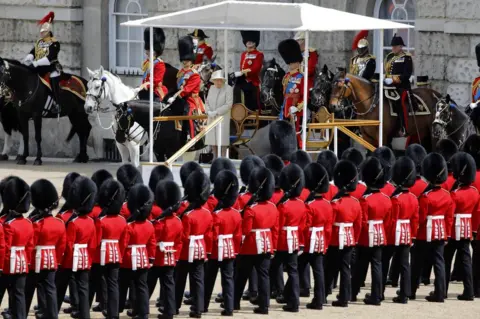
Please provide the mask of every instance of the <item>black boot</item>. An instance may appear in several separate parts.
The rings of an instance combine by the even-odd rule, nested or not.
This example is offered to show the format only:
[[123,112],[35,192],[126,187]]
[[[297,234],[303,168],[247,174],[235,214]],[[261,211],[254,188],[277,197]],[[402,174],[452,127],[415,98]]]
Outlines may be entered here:
[[51,77],[50,80],[53,98],[55,103],[51,105],[50,112],[51,112],[55,114],[59,114],[61,112],[60,105],[60,89],[59,84],[60,80],[60,76],[55,76],[57,77]]

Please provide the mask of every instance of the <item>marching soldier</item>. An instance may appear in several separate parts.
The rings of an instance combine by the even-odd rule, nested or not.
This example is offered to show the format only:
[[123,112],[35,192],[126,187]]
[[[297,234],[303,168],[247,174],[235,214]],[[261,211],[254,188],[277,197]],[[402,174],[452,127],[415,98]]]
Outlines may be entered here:
[[279,184],[279,179],[281,172],[285,166],[285,165],[281,158],[274,154],[268,154],[262,158],[265,164],[265,167],[271,171],[274,176],[275,180],[275,188],[274,192],[270,201],[277,205],[281,199],[283,197],[284,193]]
[[[313,88],[315,76],[316,68],[318,63],[319,57],[317,50],[313,48],[309,48],[308,65],[308,89],[309,91]],[[294,38],[299,44],[302,54],[304,54],[305,48],[305,32],[297,32],[294,37]],[[302,59],[301,68],[301,72],[304,73],[304,62]]]
[[422,194],[428,185],[423,179],[421,175],[421,165],[423,160],[427,155],[427,153],[423,146],[419,144],[411,144],[406,148],[405,156],[409,158],[413,161],[415,165],[416,175],[415,183],[409,189],[410,192],[414,194],[418,198]]
[[395,190],[395,186],[392,185],[390,181],[392,174],[392,168],[395,162],[395,156],[392,150],[385,146],[381,146],[383,147],[376,148],[374,152],[373,151],[373,156],[379,159],[385,171],[386,181],[385,185],[380,191],[389,197],[393,194]]
[[299,44],[294,40],[288,39],[280,42],[278,46],[278,50],[283,59],[288,66],[289,72],[284,77],[282,82],[284,93],[284,100],[280,112],[280,120],[287,119],[293,124],[294,124],[297,135],[297,140],[299,149],[303,148],[302,147],[301,132],[302,114],[304,103],[308,98],[303,95],[304,91],[304,76],[300,69],[300,64],[303,59]]
[[[180,169],[180,177],[183,189],[184,188],[185,189],[188,178],[192,173],[198,171],[203,173],[204,171],[202,167],[197,162],[191,161],[182,165]],[[177,213],[178,216],[181,216],[185,210],[189,205],[189,203],[185,195],[180,205],[180,207]]]
[[[210,181],[213,186],[217,175],[221,172],[225,170],[231,171],[233,174],[237,175],[237,172],[235,166],[231,160],[227,158],[217,157],[212,163],[210,169]],[[206,205],[207,209],[213,213],[218,204],[218,198],[214,196],[215,189],[213,189],[207,201]]]
[[[360,170],[362,165],[364,161],[364,157],[362,153],[357,149],[353,147],[347,149],[342,153],[341,158],[343,160],[348,160],[355,164],[356,167],[359,174],[359,176],[361,176],[361,172]],[[350,194],[350,195],[359,200],[362,198],[367,188],[365,184],[362,180],[359,180],[355,191],[351,193]]]
[[291,154],[297,150],[297,139],[295,129],[289,122],[285,121],[274,121],[270,126],[269,132],[269,136],[270,152],[278,156],[283,160],[285,165],[289,164]]
[[[156,187],[160,181],[168,180],[173,181],[174,179],[173,175],[170,169],[166,166],[162,165],[157,165],[152,171],[150,175],[149,182],[149,187],[153,194],[156,194]],[[162,209],[160,208],[155,200],[148,220],[154,220],[158,218],[162,213]]]
[[362,31],[357,34],[352,45],[352,50],[356,50],[356,55],[351,58],[350,62],[349,73],[357,76],[362,77],[370,81],[375,73],[376,65],[376,58],[369,53],[369,43],[367,39],[368,35],[368,30],[366,31]]
[[[3,268],[5,257],[5,248],[4,227],[4,223],[7,217],[8,209],[4,206],[0,212],[0,266],[0,274],[3,273]],[[8,176],[0,181],[0,205],[2,204],[2,200],[1,200],[4,195],[5,186],[11,179],[16,178],[13,176]],[[5,277],[0,277],[0,302],[2,301],[4,296],[7,289],[8,284]],[[2,313],[2,315],[6,314],[10,315],[9,309],[5,309]]]
[[128,208],[128,198],[130,190],[134,185],[139,184],[143,184],[143,180],[142,176],[140,172],[136,167],[131,164],[125,164],[120,166],[116,173],[117,180],[121,183],[124,188],[126,194],[125,201],[123,205],[120,213],[127,221],[131,217],[131,213]]
[[435,273],[435,289],[432,295],[426,296],[426,300],[430,302],[443,302],[446,294],[445,279],[445,271],[444,250],[445,240],[450,236],[453,220],[454,204],[449,192],[442,188],[441,184],[447,180],[447,164],[441,155],[437,153],[430,153],[424,160],[422,166],[422,174],[429,183],[429,187],[421,196],[419,200],[419,226],[412,264],[411,292],[410,299],[415,299],[416,295],[417,285],[419,278],[422,273],[422,269],[426,259],[432,259]]
[[334,169],[338,161],[338,159],[335,153],[329,150],[325,150],[320,152],[317,158],[317,163],[321,164],[327,171],[330,184],[328,192],[324,194],[324,199],[331,201],[338,192],[338,187],[333,183],[334,177]]
[[211,61],[213,57],[214,52],[210,45],[206,43],[206,39],[209,38],[202,29],[196,29],[191,33],[187,35],[192,36],[195,49],[195,59],[194,63],[195,67],[202,64],[205,58]]
[[396,111],[398,115],[399,127],[399,135],[404,137],[408,129],[408,120],[409,110],[406,109],[405,104],[401,101],[407,101],[411,98],[405,99],[405,98],[411,89],[410,81],[413,71],[413,63],[411,55],[403,51],[403,46],[405,46],[402,37],[398,36],[395,34],[391,40],[392,52],[387,55],[384,62],[385,74],[385,78],[384,83],[387,85],[396,87],[402,97],[396,104]]
[[446,181],[442,184],[442,188],[448,191],[452,191],[455,183],[455,179],[453,175],[453,170],[452,172],[453,166],[451,160],[454,155],[459,151],[458,147],[456,143],[450,139],[443,139],[438,142],[435,149],[438,153],[442,155],[445,160],[447,164],[448,172],[448,176]]
[[[298,150],[294,152],[293,152],[290,157],[290,163],[296,164],[299,165],[303,171],[305,167],[312,162],[311,156],[306,152],[302,150]],[[303,202],[304,201],[306,200],[310,193],[305,187],[300,194],[300,198]]]

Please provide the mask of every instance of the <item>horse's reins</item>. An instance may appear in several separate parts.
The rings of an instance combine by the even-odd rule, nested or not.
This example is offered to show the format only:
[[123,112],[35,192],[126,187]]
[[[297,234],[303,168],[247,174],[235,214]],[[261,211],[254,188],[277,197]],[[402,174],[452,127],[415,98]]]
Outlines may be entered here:
[[[354,108],[353,112],[357,115],[362,116],[369,114],[375,107],[375,98],[377,95],[376,89],[375,91],[374,89],[374,93],[365,99],[349,105],[348,107]],[[340,94],[332,97],[330,98],[336,98],[338,102],[345,100],[344,96],[347,89],[348,87],[352,93],[355,100],[357,99],[355,91],[349,80],[346,84],[344,79],[344,83],[341,90]],[[355,106],[362,104],[367,101],[372,99],[373,97],[373,100],[368,110],[365,112],[360,113],[356,111],[357,107]],[[332,85],[336,85],[335,83]]]
[[[470,119],[468,116],[467,119],[458,127],[453,131],[447,134],[448,133],[444,132],[447,138],[451,136],[457,132],[465,126],[470,120]],[[446,122],[441,119],[434,118],[436,119],[432,122],[438,124],[444,128],[445,131],[446,129],[446,128],[452,121],[451,117],[450,115],[450,120],[447,122]],[[436,113],[441,114],[448,109],[449,106],[445,100],[446,99],[442,99],[447,105],[438,112]],[[458,141],[462,144],[464,143],[462,141]]]
[[[37,76],[37,80],[36,82],[37,84],[34,91],[31,93],[29,93],[29,96],[23,101],[20,99],[18,99],[18,103],[17,103],[19,107],[23,104],[25,104],[29,102],[36,94],[40,85],[40,81],[39,76]],[[4,64],[5,68],[4,75],[8,77],[11,81],[10,64],[5,60],[4,59]],[[15,89],[14,91],[11,87],[10,90],[13,96],[17,96],[15,94]],[[3,82],[1,83],[7,87],[8,87],[4,80]]]

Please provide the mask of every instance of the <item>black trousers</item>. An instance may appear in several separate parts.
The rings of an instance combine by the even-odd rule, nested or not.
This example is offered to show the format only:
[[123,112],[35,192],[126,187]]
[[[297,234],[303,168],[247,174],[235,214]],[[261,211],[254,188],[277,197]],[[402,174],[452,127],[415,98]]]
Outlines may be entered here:
[[[480,240],[474,239],[471,244],[472,244],[473,253],[472,254],[472,259],[473,277],[473,281],[474,291],[475,297],[480,297]],[[476,234],[473,235],[476,237]]]
[[10,313],[14,319],[27,318],[27,315],[25,299],[26,274],[18,274],[14,275],[5,275],[8,288],[10,298],[9,299],[10,303],[9,304]]
[[70,269],[58,269],[56,275],[55,280],[55,284],[57,288],[57,307],[59,312],[64,299],[69,282],[71,277],[73,276],[75,281],[76,287],[76,291],[78,295],[78,303],[79,319],[90,319],[89,294],[89,270],[81,270],[74,272]]
[[[399,276],[400,280],[400,292],[399,297],[403,298],[407,298],[411,293],[411,278],[410,255],[410,246],[408,245],[393,246],[389,245],[389,246],[384,247],[382,258],[382,262],[388,262],[385,258],[387,254],[393,255],[390,267],[391,271],[398,271]],[[385,284],[387,280],[387,273],[383,272],[383,293],[385,290]],[[394,282],[398,282],[398,276],[397,278]],[[384,265],[382,263],[383,269],[385,269]]]
[[234,294],[234,309],[240,309],[240,303],[245,286],[250,273],[255,267],[258,278],[258,305],[261,310],[265,310],[268,309],[270,301],[270,284],[269,271],[271,254],[261,254],[259,255],[238,255],[236,261],[237,270],[235,275]]
[[148,289],[147,280],[148,269],[138,269],[134,271],[130,269],[124,268],[120,268],[119,273],[119,292],[119,313],[123,312],[125,303],[127,298],[127,291],[129,290],[132,280],[135,288],[135,299],[132,300],[132,295],[130,292],[130,299],[133,311],[140,318],[148,318],[149,310],[149,293]]
[[258,99],[259,95],[258,88],[254,86],[251,82],[247,82],[242,78],[234,87],[234,103],[242,103],[241,96],[241,92],[243,92],[244,101],[244,105],[249,109],[254,111],[256,110],[260,110],[261,107]]
[[103,275],[103,267],[99,264],[93,264],[90,271],[89,282],[89,304],[91,308],[95,295],[97,300],[104,309],[105,307],[107,295],[105,279]]
[[156,266],[149,269],[147,281],[148,285],[149,293],[150,297],[151,297],[155,289],[157,281],[160,280],[160,284],[161,296],[162,304],[164,308],[164,314],[169,316],[173,316],[176,312],[175,295],[175,286],[174,271],[174,267],[172,266],[156,267]]
[[[283,294],[288,306],[295,309],[299,307],[299,299],[300,289],[298,267],[298,252],[288,253],[288,251],[277,251],[276,254],[280,260],[282,265],[284,266],[288,276],[287,282],[286,282]],[[283,272],[281,272],[282,276],[283,278]],[[283,270],[283,267],[280,269]]]
[[175,281],[175,288],[176,310],[179,310],[181,306],[186,285],[187,276],[189,276],[190,290],[190,295],[193,300],[192,307],[195,313],[202,313],[204,310],[204,282],[205,278],[204,267],[204,260],[196,260],[190,264],[188,261],[181,260],[176,264]]
[[472,259],[470,253],[470,239],[465,239],[457,241],[452,239],[449,239],[447,244],[444,249],[445,268],[446,280],[446,295],[448,292],[450,277],[450,273],[452,265],[453,258],[456,251],[457,256],[461,262],[461,269],[458,270],[461,271],[464,288],[463,295],[467,297],[473,297],[474,295],[473,281],[472,268]]
[[255,268],[253,268],[248,280],[248,291],[251,297],[257,296],[258,294],[258,278],[257,273]]
[[279,255],[277,251],[274,256],[274,257],[271,261],[269,272],[270,280],[270,290],[271,294],[275,292],[278,296],[283,295],[285,287],[284,279],[283,274],[283,260],[280,253]]
[[365,281],[367,276],[368,270],[368,266],[371,260],[371,252],[365,247],[357,246],[353,248],[352,255],[352,261],[355,255],[355,262],[351,262],[352,268],[351,266],[352,272],[352,296],[357,296],[360,291],[362,285]]
[[[8,284],[7,280],[5,276],[0,276],[0,304],[3,300],[3,298],[7,289]],[[7,304],[10,304],[10,299],[9,297],[9,303]]]
[[47,318],[58,318],[57,289],[55,283],[56,271],[52,270],[41,270],[39,274],[32,271],[27,275],[25,291],[26,311],[28,315],[30,309],[35,289],[37,289],[37,294],[40,312]]
[[[382,277],[383,291],[385,290],[385,286],[387,281],[387,276],[390,280],[391,278],[392,272],[394,268],[398,262],[396,259],[395,254],[395,250],[396,246],[392,245],[388,245],[383,247],[382,256]],[[398,277],[397,280],[398,282]]]
[[[398,284],[398,283],[400,276],[400,266],[399,266],[401,262],[399,259],[400,257],[395,253],[394,253],[391,259],[390,267],[388,270],[388,280],[390,280],[391,281],[393,285]],[[384,248],[383,254],[385,254],[385,250]],[[383,268],[383,271],[385,271],[385,268]],[[384,275],[385,277],[385,272]]]
[[[337,285],[339,273],[339,268],[337,264],[337,251],[328,249],[326,255],[324,259],[325,279],[326,296],[332,294],[332,291]],[[352,256],[353,254],[354,247],[352,248]]]
[[300,290],[302,291],[311,289],[311,283],[310,279],[311,277],[309,264],[309,260],[310,256],[308,254],[304,253],[298,257],[298,268],[300,284]]
[[210,301],[219,269],[221,274],[222,296],[224,300],[225,311],[229,312],[233,312],[233,307],[234,299],[233,301],[234,289],[234,259],[228,259],[218,262],[220,261],[212,259],[207,262],[207,271],[205,277],[205,286],[204,307],[205,311],[208,310]]
[[351,259],[353,247],[345,247],[340,251],[339,247],[331,246],[328,251],[330,252],[329,256],[330,260],[327,262],[330,264],[328,272],[326,277],[327,284],[333,282],[335,275],[339,270],[340,273],[340,284],[339,301],[344,302],[350,301],[352,291],[351,290]]
[[103,305],[107,312],[107,318],[111,319],[119,317],[119,266],[118,262],[113,264],[107,264],[101,267],[102,276],[105,280],[106,288],[106,298]]
[[429,242],[417,240],[415,244],[415,251],[414,249],[415,256],[412,261],[411,295],[416,295],[417,285],[419,279],[422,273],[424,265],[426,264],[426,258],[432,261],[435,277],[435,288],[434,295],[437,300],[444,300],[446,293],[445,265],[444,254],[444,241],[437,241]]
[[[324,261],[324,255],[315,253],[316,254],[306,254],[307,264],[307,268],[309,264],[312,268],[314,283],[314,295],[312,303],[317,306],[322,306],[326,299],[325,290],[325,284]],[[302,257],[303,255],[299,256]]]
[[[70,301],[70,305],[72,309],[77,311],[79,306],[79,299],[76,282],[72,272],[71,278],[70,278],[68,286]],[[61,299],[59,306],[60,307],[63,302]]]
[[359,257],[361,258],[357,260],[352,281],[352,296],[356,296],[360,291],[360,286],[365,280],[369,265],[371,265],[371,275],[372,281],[370,298],[376,302],[380,302],[383,296],[382,273],[382,246],[367,247],[357,246],[356,249]]

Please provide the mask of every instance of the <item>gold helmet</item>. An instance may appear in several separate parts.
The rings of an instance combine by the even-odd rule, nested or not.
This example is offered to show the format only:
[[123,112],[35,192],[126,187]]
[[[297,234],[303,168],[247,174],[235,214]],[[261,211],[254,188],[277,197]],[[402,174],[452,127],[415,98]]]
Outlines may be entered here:
[[38,22],[38,25],[40,25],[40,32],[52,32],[52,24],[55,16],[54,12],[49,12],[43,19]]
[[294,37],[294,40],[305,40],[305,33],[304,31],[300,31],[296,33]]
[[360,40],[359,41],[357,45],[358,50],[359,49],[364,48],[369,46],[369,43],[367,39],[364,38]]

